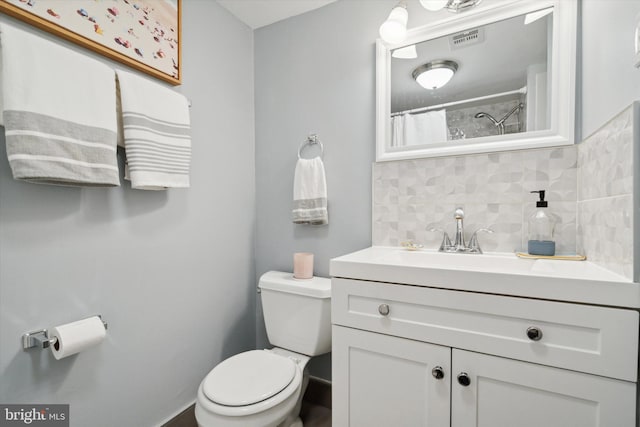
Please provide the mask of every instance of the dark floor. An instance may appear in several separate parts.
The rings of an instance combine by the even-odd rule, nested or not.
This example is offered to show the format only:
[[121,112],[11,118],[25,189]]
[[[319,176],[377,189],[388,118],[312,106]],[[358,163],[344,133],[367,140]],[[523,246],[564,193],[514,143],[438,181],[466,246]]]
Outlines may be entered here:
[[194,411],[195,404],[190,406],[181,413],[175,417],[171,420],[161,426],[162,427],[197,427],[197,424]]
[[330,408],[312,403],[303,401],[302,409],[300,415],[304,425],[304,427],[332,427],[331,415],[332,413]]
[[[305,427],[331,427],[331,388],[330,384],[324,381],[311,378],[303,399],[303,402],[300,416]],[[194,413],[194,405],[191,406],[161,427],[197,427],[197,424]]]
[[331,384],[325,381],[313,378],[310,378],[309,384],[304,396],[300,416],[305,427],[331,427],[332,423],[331,398]]

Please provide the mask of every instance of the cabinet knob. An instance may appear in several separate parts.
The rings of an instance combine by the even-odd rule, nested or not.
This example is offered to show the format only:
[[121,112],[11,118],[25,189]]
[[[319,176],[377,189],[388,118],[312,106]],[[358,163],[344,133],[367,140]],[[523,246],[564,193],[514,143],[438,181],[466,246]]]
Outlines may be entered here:
[[465,372],[460,372],[462,373],[458,374],[457,379],[460,385],[465,386],[465,387],[470,385],[471,381],[467,373]]
[[444,371],[442,367],[441,366],[437,366],[432,369],[432,376],[438,380],[444,378]]
[[542,338],[543,334],[541,329],[537,327],[533,326],[532,326],[528,328],[527,327],[526,333],[529,339],[533,341],[538,341]]
[[381,315],[386,316],[389,314],[390,310],[390,308],[388,304],[380,304],[378,308],[378,311]]

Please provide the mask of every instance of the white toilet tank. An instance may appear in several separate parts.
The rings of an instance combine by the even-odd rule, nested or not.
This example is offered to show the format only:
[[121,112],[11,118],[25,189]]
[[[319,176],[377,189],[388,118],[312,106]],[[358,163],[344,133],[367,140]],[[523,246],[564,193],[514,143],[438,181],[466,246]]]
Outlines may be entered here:
[[331,281],[327,278],[316,277],[306,280],[295,280],[292,273],[271,271],[262,275],[259,282],[263,311],[268,338],[270,343],[275,346],[310,356],[320,355],[331,351]]

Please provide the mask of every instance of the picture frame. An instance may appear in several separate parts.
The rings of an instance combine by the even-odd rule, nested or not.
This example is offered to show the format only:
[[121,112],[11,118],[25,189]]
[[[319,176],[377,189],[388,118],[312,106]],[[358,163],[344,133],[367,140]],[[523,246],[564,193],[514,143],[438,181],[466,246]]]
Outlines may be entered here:
[[174,85],[181,85],[181,14],[182,0],[0,0],[0,12],[55,35],[137,70]]

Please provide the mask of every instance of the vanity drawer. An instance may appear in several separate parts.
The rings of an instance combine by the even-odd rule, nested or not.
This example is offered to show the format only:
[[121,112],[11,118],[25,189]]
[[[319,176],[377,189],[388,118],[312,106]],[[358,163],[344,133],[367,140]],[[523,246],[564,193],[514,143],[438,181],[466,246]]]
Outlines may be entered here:
[[638,311],[630,310],[447,290],[415,286],[333,278],[332,283],[332,320],[334,324],[469,350],[631,381],[637,381],[638,327]]

